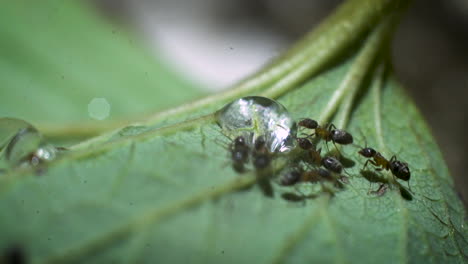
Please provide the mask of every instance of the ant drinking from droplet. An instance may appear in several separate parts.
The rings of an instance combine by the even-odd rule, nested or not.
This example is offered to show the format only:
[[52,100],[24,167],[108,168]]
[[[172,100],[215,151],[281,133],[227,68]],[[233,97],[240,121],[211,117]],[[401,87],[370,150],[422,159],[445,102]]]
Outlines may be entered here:
[[256,169],[264,169],[269,166],[270,163],[272,158],[272,154],[267,147],[265,139],[262,135],[255,140],[254,147],[252,154],[253,160],[253,164]]
[[234,140],[229,146],[229,150],[231,154],[232,166],[235,171],[239,173],[241,173],[245,172],[245,165],[249,160],[249,155],[250,149],[246,142],[245,138],[243,136],[239,136],[234,139]]

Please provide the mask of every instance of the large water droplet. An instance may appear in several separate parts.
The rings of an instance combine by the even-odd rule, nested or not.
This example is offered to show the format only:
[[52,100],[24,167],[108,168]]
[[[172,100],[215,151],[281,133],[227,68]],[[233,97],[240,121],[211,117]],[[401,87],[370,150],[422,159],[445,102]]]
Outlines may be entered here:
[[57,149],[51,145],[44,141],[42,134],[34,127],[30,124],[20,119],[8,118],[0,118],[0,167],[6,168],[24,165],[38,165],[39,163],[53,160],[56,156]]
[[268,98],[256,96],[250,96],[238,99],[228,104],[217,112],[217,120],[222,129],[224,134],[232,139],[238,136],[244,136],[250,143],[260,136],[264,137],[271,152],[286,152],[294,148],[295,144],[294,139],[296,135],[296,124],[284,106],[277,102]]

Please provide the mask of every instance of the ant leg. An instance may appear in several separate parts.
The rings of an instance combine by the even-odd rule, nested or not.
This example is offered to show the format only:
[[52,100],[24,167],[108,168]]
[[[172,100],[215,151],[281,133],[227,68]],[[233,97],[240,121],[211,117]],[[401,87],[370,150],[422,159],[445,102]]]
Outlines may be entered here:
[[[362,169],[360,170],[364,170],[369,162],[370,163],[374,166],[377,167],[378,167],[377,163],[374,163],[376,162],[370,159],[368,159],[365,163]],[[374,168],[379,171],[383,169],[380,168]]]
[[328,141],[325,141],[325,144],[327,149],[327,153],[331,152],[330,151],[328,145]]
[[367,166],[367,164],[372,160],[367,160],[364,164],[361,170],[362,172]]
[[334,141],[332,141],[335,147],[335,150],[340,154],[338,155],[343,156],[339,149],[338,148]]

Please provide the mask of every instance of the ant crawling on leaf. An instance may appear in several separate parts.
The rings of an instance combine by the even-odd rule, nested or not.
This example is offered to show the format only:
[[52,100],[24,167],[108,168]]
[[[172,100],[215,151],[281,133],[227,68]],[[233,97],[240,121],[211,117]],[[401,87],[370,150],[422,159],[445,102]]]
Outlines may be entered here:
[[370,163],[375,166],[377,171],[383,170],[387,170],[392,172],[393,176],[400,179],[404,181],[408,181],[408,187],[410,190],[409,182],[411,174],[407,163],[398,160],[394,154],[389,161],[379,152],[372,148],[366,146],[366,147],[359,150],[358,153],[368,159],[363,166],[362,170],[364,170],[368,163]]
[[[314,137],[324,140],[327,144],[330,140],[334,144],[347,145],[353,143],[353,136],[349,133],[343,130],[339,129],[338,130],[334,124],[329,124],[323,127],[320,126],[317,121],[309,118],[305,118],[298,122],[298,127],[303,127],[309,129],[313,129],[316,131],[307,137]],[[298,139],[298,143],[301,148],[307,144],[303,139]],[[328,149],[328,144],[327,147]]]
[[315,136],[326,141],[326,142],[331,141],[338,144],[345,145],[353,143],[353,138],[351,134],[343,130],[339,129],[338,130],[334,124],[329,124],[322,128],[316,121],[309,118],[306,118],[298,122],[298,126],[310,129],[314,129],[315,133],[308,135],[311,136]]
[[321,148],[317,150],[313,148],[309,150],[309,154],[310,162],[318,166],[322,166],[328,170],[335,173],[340,174],[343,170],[343,166],[340,161],[336,158],[331,156],[322,157],[320,154],[321,152]]

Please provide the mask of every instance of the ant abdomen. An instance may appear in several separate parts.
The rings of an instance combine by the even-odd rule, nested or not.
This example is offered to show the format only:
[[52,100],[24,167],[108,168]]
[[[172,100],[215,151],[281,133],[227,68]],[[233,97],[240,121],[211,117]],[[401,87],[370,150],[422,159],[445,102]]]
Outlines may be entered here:
[[331,171],[339,174],[340,173],[342,172],[343,168],[342,164],[335,158],[333,157],[324,157],[321,162],[322,166]]
[[343,145],[345,145],[353,143],[353,138],[351,134],[343,130],[337,129],[335,129],[331,131],[331,138],[333,142]]
[[410,171],[407,163],[402,162],[397,160],[396,160],[390,163],[390,169],[394,175],[398,178],[402,180],[407,181],[410,179]]
[[298,122],[298,126],[304,127],[310,129],[315,129],[319,126],[318,125],[317,121],[314,120],[309,118],[306,118]]

